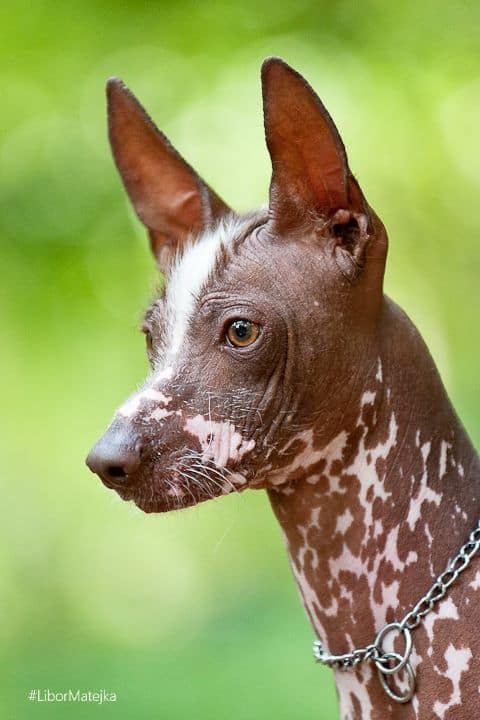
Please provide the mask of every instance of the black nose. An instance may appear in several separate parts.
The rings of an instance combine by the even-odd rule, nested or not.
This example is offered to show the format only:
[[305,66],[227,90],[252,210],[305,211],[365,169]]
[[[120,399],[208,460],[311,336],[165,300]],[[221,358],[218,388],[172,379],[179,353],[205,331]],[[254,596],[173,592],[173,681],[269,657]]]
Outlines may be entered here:
[[91,450],[86,460],[87,466],[107,484],[116,487],[122,487],[131,484],[140,465],[141,453],[141,444],[139,440],[129,429],[113,424]]

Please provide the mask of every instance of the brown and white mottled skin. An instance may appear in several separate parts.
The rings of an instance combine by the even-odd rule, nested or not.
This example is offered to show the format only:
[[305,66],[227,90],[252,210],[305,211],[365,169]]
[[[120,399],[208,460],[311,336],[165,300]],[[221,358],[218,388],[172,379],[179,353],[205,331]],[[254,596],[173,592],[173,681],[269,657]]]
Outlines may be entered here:
[[[119,80],[108,84],[110,141],[122,179],[139,217],[148,228],[157,263],[167,277],[165,288],[146,313],[145,326],[152,371],[143,388],[119,409],[112,424],[87,459],[106,485],[147,512],[164,512],[249,487],[266,489],[284,535],[293,572],[315,633],[329,651],[338,654],[371,643],[381,628],[410,610],[466,539],[480,514],[480,462],[450,403],[432,359],[417,330],[402,311],[382,293],[387,243],[384,227],[367,202],[350,171],[341,139],[327,112],[303,78],[277,58],[266,60],[262,70],[266,138],[273,170],[268,209],[242,217],[230,210],[180,157]],[[384,720],[388,718],[457,720],[475,717],[480,703],[480,633],[480,564],[476,560],[415,633],[412,663],[417,675],[417,693],[407,706],[388,700],[371,665],[336,674],[342,719]],[[239,318],[259,327],[259,337],[247,347],[236,347],[227,340],[228,327]]]

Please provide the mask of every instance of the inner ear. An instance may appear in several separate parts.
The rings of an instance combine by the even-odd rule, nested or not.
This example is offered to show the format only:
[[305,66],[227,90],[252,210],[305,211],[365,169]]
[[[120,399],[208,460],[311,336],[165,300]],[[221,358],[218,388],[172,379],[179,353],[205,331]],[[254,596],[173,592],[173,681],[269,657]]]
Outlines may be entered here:
[[352,212],[351,210],[341,209],[335,212],[328,224],[334,244],[335,257],[341,271],[349,281],[353,281],[359,274],[364,265],[366,249],[369,240],[368,227],[368,219],[365,214]]
[[177,251],[182,249],[187,241],[195,238],[233,212],[181,156],[157,127],[131,92],[116,78],[111,78],[107,84],[109,138],[114,158],[122,180],[136,213],[148,230],[152,249],[160,269],[164,271],[168,268]]
[[361,190],[350,171],[344,146],[339,133],[331,117],[314,91],[301,75],[279,58],[268,58],[262,65],[262,84],[266,141],[272,163],[272,175],[270,189],[270,208],[272,219],[279,231],[287,231],[310,217],[329,218],[338,210],[344,208],[357,213],[366,212],[366,205]]

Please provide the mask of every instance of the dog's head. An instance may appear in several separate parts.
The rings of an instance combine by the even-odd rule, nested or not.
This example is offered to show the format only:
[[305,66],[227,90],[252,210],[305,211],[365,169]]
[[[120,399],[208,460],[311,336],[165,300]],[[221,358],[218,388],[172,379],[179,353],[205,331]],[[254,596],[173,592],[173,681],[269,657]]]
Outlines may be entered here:
[[315,443],[326,443],[339,432],[356,382],[373,360],[371,350],[381,304],[386,238],[383,226],[368,205],[350,171],[342,141],[328,113],[306,81],[282,61],[274,58],[265,61],[262,71],[266,139],[273,165],[269,207],[247,215],[235,214],[186,163],[154,125],[131,93],[117,80],[108,81],[109,135],[117,167],[137,214],[147,227],[157,264],[166,277],[165,289],[147,310],[143,326],[152,370],[142,389],[121,406],[105,434],[92,450],[86,462],[105,484],[146,511],[159,512],[192,505],[209,498],[251,487],[266,487],[292,480],[292,461],[307,450],[315,426]]

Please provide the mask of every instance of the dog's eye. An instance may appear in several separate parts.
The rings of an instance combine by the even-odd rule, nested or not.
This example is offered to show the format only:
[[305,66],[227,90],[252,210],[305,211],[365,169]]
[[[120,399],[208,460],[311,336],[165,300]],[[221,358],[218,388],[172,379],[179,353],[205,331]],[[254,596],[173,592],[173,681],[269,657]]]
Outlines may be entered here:
[[228,326],[226,335],[229,344],[235,347],[246,347],[254,343],[260,335],[260,326],[257,324],[247,320],[239,319],[233,322]]

